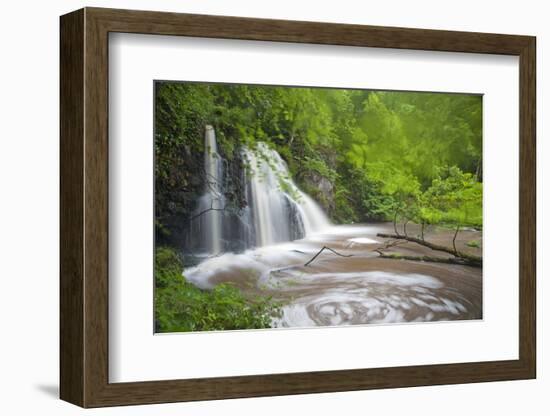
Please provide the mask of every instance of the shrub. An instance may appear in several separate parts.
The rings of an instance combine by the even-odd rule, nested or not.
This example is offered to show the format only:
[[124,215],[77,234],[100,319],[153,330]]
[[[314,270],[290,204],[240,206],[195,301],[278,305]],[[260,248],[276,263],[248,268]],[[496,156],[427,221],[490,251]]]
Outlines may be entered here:
[[280,304],[273,301],[271,297],[262,296],[251,299],[247,298],[241,290],[229,284],[219,284],[211,290],[202,290],[186,280],[182,274],[182,260],[172,248],[162,247],[156,250],[155,261],[155,326],[156,332],[178,332],[224,330],[270,328],[274,317],[280,313]]

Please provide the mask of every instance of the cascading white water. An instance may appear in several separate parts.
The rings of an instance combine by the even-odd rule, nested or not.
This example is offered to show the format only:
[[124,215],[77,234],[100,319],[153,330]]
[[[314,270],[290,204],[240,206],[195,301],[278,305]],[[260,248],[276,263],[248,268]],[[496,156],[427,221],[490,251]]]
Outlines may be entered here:
[[217,150],[217,145],[214,128],[208,124],[205,129],[204,146],[204,167],[206,179],[206,193],[199,199],[198,214],[200,214],[199,223],[203,248],[209,253],[216,254],[222,252],[222,222],[223,212],[221,211],[224,207],[225,202],[222,190],[223,172],[222,160]]
[[241,250],[252,247],[260,247],[302,238],[330,226],[330,222],[323,211],[312,198],[301,191],[291,179],[286,163],[276,151],[270,148],[264,143],[258,143],[255,151],[244,147],[240,155],[248,168],[238,180],[246,190],[246,206],[237,213],[226,210],[225,192],[224,161],[218,152],[215,133],[212,126],[206,126],[204,142],[204,164],[206,183],[205,192],[199,199],[195,214],[197,218],[192,227],[190,238],[195,243],[195,247],[209,254],[218,254],[227,250]]
[[244,154],[250,165],[249,184],[250,189],[249,202],[252,212],[255,234],[256,246],[264,246],[280,242],[293,240],[321,230],[330,225],[328,218],[322,210],[313,199],[299,189],[292,180],[286,164],[279,154],[264,143],[259,143],[255,152],[248,149],[244,149]]

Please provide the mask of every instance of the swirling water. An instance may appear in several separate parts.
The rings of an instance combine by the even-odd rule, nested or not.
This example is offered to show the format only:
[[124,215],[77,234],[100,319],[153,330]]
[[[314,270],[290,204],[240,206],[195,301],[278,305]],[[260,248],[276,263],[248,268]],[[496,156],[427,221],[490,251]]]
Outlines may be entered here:
[[[198,213],[204,212],[191,234],[204,254],[201,263],[184,271],[185,278],[205,290],[225,281],[234,284],[252,296],[269,294],[284,304],[281,315],[273,320],[273,327],[299,327],[474,319],[481,319],[481,271],[459,266],[425,264],[379,259],[374,249],[383,243],[377,236],[381,225],[332,226],[319,205],[297,187],[290,176],[287,165],[276,151],[261,142],[254,150],[243,147],[241,156],[247,167],[241,178],[246,190],[246,206],[237,216],[228,214],[224,209],[224,187],[226,182],[223,158],[218,154],[214,128],[206,126],[204,164],[207,183],[197,209]],[[325,245],[354,257],[344,258],[328,252],[323,253],[309,266],[304,266]]]
[[[198,286],[206,289],[223,282],[231,282],[251,294],[267,294],[283,302],[282,314],[273,321],[273,327],[301,327],[459,320],[481,319],[481,272],[468,267],[418,263],[379,259],[372,250],[383,243],[376,235],[380,226],[364,225],[360,226],[335,226],[301,240],[252,249],[239,254],[229,253],[209,258],[197,266],[184,271],[186,278]],[[354,257],[344,258],[325,251],[309,266],[304,266],[325,244]]]

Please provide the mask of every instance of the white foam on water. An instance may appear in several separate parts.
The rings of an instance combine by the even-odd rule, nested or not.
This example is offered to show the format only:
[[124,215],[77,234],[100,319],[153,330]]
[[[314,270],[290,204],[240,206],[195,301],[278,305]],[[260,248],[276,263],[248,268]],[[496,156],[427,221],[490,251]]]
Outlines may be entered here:
[[365,237],[355,237],[357,238],[353,238],[346,240],[346,241],[350,243],[350,247],[353,247],[354,244],[378,244],[379,242],[373,239]]
[[322,279],[340,280],[348,282],[373,283],[378,284],[383,284],[395,286],[414,286],[413,290],[425,290],[425,288],[438,289],[444,286],[440,280],[434,277],[426,275],[414,273],[405,273],[401,274],[382,271],[352,272],[337,272],[315,273],[304,273],[302,269],[301,271],[288,271],[287,274],[299,278],[304,281],[318,281]]
[[264,281],[269,277],[270,272],[279,268],[285,268],[293,265],[300,266],[304,264],[306,260],[314,254],[316,249],[306,244],[291,242],[248,250],[240,254],[228,253],[208,258],[196,266],[184,270],[183,274],[187,280],[199,287],[205,289],[214,287],[209,280],[220,273],[231,272],[237,274],[254,272],[259,282]]

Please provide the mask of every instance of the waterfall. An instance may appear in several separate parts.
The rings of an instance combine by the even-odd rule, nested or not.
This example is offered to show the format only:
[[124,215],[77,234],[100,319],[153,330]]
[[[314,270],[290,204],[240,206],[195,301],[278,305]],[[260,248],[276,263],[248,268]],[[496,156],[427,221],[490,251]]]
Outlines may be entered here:
[[263,143],[258,143],[256,149],[242,148],[241,157],[246,166],[246,170],[240,178],[242,185],[246,190],[246,207],[237,213],[225,210],[223,158],[218,154],[215,133],[212,126],[206,126],[205,136],[204,167],[207,180],[205,192],[200,198],[196,213],[200,215],[197,228],[192,228],[191,238],[199,241],[198,246],[209,254],[216,254],[235,247],[241,248],[258,247],[299,239],[328,227],[330,223],[325,213],[313,199],[298,188],[290,176],[287,165],[278,153]]
[[317,232],[330,225],[326,215],[313,199],[299,189],[291,179],[286,163],[276,151],[270,148],[264,143],[258,143],[256,151],[245,149],[244,153],[249,165],[249,191],[248,203],[251,208],[256,238],[256,246],[264,246],[280,242],[295,240],[312,233]]
[[199,226],[203,249],[212,254],[216,254],[222,252],[222,225],[223,213],[220,209],[224,209],[225,202],[222,189],[223,173],[222,159],[217,150],[217,144],[214,130],[212,126],[207,125],[205,129],[204,146],[204,169],[206,186],[205,193],[199,200],[198,213],[196,214],[200,214],[199,221]]

